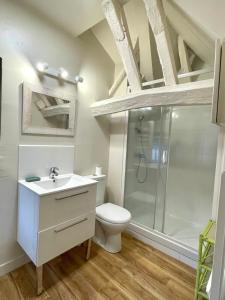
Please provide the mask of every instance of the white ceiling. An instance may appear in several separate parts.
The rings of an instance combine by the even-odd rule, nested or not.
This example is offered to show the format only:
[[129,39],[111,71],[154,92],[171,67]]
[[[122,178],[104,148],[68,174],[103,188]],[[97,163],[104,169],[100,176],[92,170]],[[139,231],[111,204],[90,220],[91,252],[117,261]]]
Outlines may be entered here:
[[41,14],[60,26],[75,37],[79,35],[102,20],[103,19],[103,15],[100,3],[100,0],[19,0],[22,2],[38,11]]
[[116,45],[114,38],[109,26],[108,25],[106,20],[103,20],[97,24],[91,29],[95,36],[108,54],[111,58],[116,64],[121,64],[121,59],[118,51]]
[[225,34],[225,20],[224,16],[225,8],[225,1],[223,0],[218,0],[214,1],[210,0],[197,0],[199,1],[193,0],[175,0],[176,3],[190,16],[194,19],[198,21],[207,31],[216,37],[224,38]]

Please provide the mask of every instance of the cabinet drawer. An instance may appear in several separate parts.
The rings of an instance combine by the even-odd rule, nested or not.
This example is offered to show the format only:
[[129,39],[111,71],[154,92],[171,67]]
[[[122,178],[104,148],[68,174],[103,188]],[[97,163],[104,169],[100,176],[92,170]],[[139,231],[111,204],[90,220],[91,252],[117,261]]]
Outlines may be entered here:
[[95,228],[95,212],[81,216],[58,225],[42,231],[38,233],[38,241],[37,260],[36,264],[39,265],[43,264],[66,251],[76,246],[86,240],[94,236]]
[[39,231],[43,230],[49,227],[59,224],[95,210],[96,204],[96,185],[92,185],[84,187],[71,190],[53,194],[44,196],[40,198],[39,224]]

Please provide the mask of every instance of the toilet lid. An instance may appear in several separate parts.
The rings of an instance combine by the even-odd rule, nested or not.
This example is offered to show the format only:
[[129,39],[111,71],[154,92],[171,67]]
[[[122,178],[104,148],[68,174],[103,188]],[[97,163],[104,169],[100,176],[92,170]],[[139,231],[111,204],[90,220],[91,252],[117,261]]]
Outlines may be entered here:
[[126,209],[117,205],[110,203],[106,203],[96,207],[96,214],[97,218],[99,218],[108,222],[113,223],[119,224],[120,223],[124,223],[128,222],[131,218],[131,216],[130,212]]

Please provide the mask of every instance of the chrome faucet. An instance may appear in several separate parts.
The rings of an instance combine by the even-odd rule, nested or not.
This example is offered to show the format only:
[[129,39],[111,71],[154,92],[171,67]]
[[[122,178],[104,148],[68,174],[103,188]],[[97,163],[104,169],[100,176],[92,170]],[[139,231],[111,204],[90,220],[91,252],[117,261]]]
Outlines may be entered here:
[[49,178],[54,180],[52,181],[55,182],[55,177],[59,175],[59,168],[57,167],[51,167],[49,173]]

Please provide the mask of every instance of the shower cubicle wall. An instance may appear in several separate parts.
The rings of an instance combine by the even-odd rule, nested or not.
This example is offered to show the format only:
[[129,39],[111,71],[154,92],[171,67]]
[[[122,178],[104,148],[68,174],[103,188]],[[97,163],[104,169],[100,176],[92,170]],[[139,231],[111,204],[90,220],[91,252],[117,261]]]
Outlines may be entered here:
[[153,107],[134,110],[129,112],[125,190],[125,207],[132,212],[132,222],[146,229],[154,230],[164,234],[184,245],[193,249],[197,249],[198,239],[199,234],[211,216],[217,145],[217,126],[210,124],[211,112],[211,106]]

